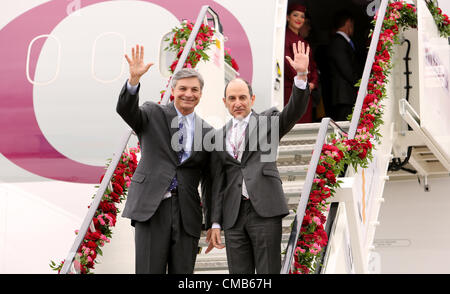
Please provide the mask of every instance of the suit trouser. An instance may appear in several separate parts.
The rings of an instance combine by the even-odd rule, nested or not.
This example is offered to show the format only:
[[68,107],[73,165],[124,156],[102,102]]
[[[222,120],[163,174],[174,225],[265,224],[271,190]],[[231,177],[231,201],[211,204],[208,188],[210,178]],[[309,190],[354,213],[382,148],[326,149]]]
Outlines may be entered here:
[[166,272],[170,274],[189,274],[193,273],[198,247],[199,239],[187,234],[184,230],[181,219],[178,196],[175,195],[167,199],[163,200],[154,215],[147,222],[135,222],[136,274],[165,274]]
[[228,265],[230,274],[251,274],[255,273],[255,269],[258,274],[279,274],[281,269],[281,246],[282,224],[282,217],[278,216],[277,217],[265,218],[261,217],[257,214],[249,200],[241,200],[239,214],[235,225],[230,229],[224,231]]

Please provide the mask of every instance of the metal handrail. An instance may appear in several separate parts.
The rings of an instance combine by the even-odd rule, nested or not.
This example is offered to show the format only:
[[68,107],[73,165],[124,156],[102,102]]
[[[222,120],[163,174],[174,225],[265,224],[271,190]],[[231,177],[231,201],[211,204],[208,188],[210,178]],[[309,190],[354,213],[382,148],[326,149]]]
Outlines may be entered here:
[[[88,230],[92,223],[92,220],[104,194],[110,182],[114,172],[133,132],[131,129],[128,129],[125,134],[124,134],[117,152],[113,154],[112,160],[109,166],[86,215],[73,244],[65,260],[62,268],[60,272],[62,274],[68,274],[71,267],[76,256],[76,254]],[[207,12],[216,17],[213,19],[218,20],[217,14],[206,5],[201,8],[195,24],[174,72],[175,73],[181,69],[185,62],[198,33],[201,25],[202,24]],[[162,100],[161,104],[166,105],[170,96],[171,83],[169,82],[164,96]]]
[[382,0],[381,4],[378,11],[377,18],[368,53],[365,64],[364,70],[359,89],[353,113],[349,131],[348,136],[349,139],[354,139],[359,121],[361,113],[363,103],[367,93],[367,88],[370,75],[375,56],[376,51],[382,26],[388,3],[388,0]]
[[65,274],[69,273],[70,268],[73,263],[76,254],[91,224],[96,211],[109,184],[116,168],[119,162],[123,152],[127,145],[132,132],[133,131],[129,130],[123,135],[120,146],[114,154],[111,162],[106,172],[87,213],[77,235],[73,244],[66,258],[60,273]]
[[305,213],[311,189],[322,150],[327,134],[328,129],[330,125],[335,126],[344,132],[337,124],[327,117],[322,119],[320,126],[319,131],[313,152],[309,166],[304,186],[303,187],[300,198],[289,239],[285,257],[282,265],[281,274],[288,274],[291,267],[293,257]]
[[[286,254],[282,265],[281,274],[288,274],[291,267],[292,262],[296,246],[308,201],[320,156],[326,137],[328,126],[331,124],[343,131],[338,125],[329,118],[323,118],[322,120],[311,160],[309,165],[305,183],[302,190],[300,200],[297,209],[288,243],[286,250]],[[382,26],[388,3],[388,0],[383,0],[378,11],[377,19],[368,54],[365,65],[364,70],[357,97],[348,134],[348,139],[353,139],[356,134],[356,130],[358,125],[363,103],[367,92],[367,86],[371,71]]]

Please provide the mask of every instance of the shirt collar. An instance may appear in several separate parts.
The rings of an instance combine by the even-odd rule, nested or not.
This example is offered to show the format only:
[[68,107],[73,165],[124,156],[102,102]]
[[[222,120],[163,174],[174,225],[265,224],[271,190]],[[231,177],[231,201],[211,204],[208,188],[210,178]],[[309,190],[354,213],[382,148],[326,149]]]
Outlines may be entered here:
[[193,112],[187,115],[183,115],[176,107],[174,104],[175,109],[177,113],[178,118],[181,119],[183,117],[185,117],[188,124],[191,125],[192,121],[193,122],[195,114],[195,112]]
[[347,41],[348,42],[350,42],[350,38],[349,37],[346,33],[341,31],[337,31],[337,33],[343,36]]
[[237,123],[243,121],[244,121],[246,125],[248,124],[252,113],[252,111],[250,111],[250,113],[244,118],[240,120],[233,117],[233,126]]

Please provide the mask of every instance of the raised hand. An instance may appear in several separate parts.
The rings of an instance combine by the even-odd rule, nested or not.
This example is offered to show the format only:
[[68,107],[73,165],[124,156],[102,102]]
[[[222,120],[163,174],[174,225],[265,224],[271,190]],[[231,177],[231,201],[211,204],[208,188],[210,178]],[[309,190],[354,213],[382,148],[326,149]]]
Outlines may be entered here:
[[305,43],[299,41],[298,44],[294,43],[293,44],[294,59],[293,59],[288,56],[286,56],[286,58],[290,64],[297,72],[298,73],[304,73],[308,71],[309,59],[309,52],[310,50],[309,45],[306,49],[305,47]]
[[150,63],[146,64],[144,62],[144,47],[142,46],[136,45],[136,48],[132,48],[132,55],[130,60],[130,57],[126,54],[125,53],[125,57],[129,65],[129,70],[130,74],[129,83],[134,86],[138,84],[141,77],[141,76],[145,74],[154,63]]

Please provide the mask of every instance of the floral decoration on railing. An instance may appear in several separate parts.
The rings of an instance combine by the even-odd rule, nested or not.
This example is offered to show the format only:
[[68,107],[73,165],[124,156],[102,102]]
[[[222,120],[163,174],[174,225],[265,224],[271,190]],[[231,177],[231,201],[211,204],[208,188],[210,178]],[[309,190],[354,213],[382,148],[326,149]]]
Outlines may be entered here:
[[[215,30],[205,24],[201,24],[198,34],[185,62],[182,68],[195,68],[200,60],[208,61],[209,57],[206,52],[214,42],[213,38]],[[169,45],[163,50],[177,52],[177,56],[169,68],[169,71],[173,74],[190,35],[194,26],[192,22],[186,20],[182,22],[180,27],[176,27],[172,29],[173,37],[171,38],[166,38],[165,41],[170,41]],[[231,55],[231,50],[228,48],[224,48],[224,61],[231,66],[234,70],[239,71],[239,67],[235,59]],[[160,92],[162,100],[165,93],[165,89]],[[171,94],[170,101],[174,98]]]
[[231,56],[231,52],[230,48],[225,48],[224,51],[224,58],[225,62],[229,65],[237,72],[239,71],[239,67],[235,59]]
[[[393,45],[399,43],[398,36],[400,29],[417,28],[416,8],[412,5],[401,1],[389,3],[385,15],[373,65],[367,88],[367,94],[364,100],[355,138],[350,140],[345,136],[338,138],[333,134],[329,139],[329,143],[323,146],[310,194],[294,256],[293,268],[289,273],[298,274],[314,273],[320,261],[320,255],[329,240],[323,226],[326,220],[325,214],[330,204],[327,200],[335,194],[335,189],[339,187],[340,182],[336,179],[344,169],[344,165],[352,165],[355,169],[359,167],[366,168],[372,159],[373,141],[379,142],[380,138],[379,128],[382,124],[383,106],[380,102],[386,98],[386,80],[392,67],[391,58],[393,51]],[[450,37],[449,18],[431,1],[426,1],[429,9],[433,16],[442,37]],[[377,17],[373,21],[374,26]]]
[[[103,254],[101,248],[107,243],[109,243],[112,236],[112,229],[115,225],[117,216],[120,211],[116,206],[126,199],[127,192],[133,175],[137,167],[137,155],[140,151],[139,144],[138,147],[129,149],[129,153],[124,151],[110,181],[111,185],[106,190],[92,220],[94,230],[91,230],[91,226],[83,239],[75,257],[74,266],[77,271],[82,274],[89,274],[97,262],[96,257]],[[59,273],[63,266],[64,261],[58,264],[51,260],[50,267]],[[99,182],[102,182],[104,175],[102,175]],[[107,168],[111,161],[109,158]],[[78,235],[78,229],[74,232]]]
[[[206,53],[213,41],[214,30],[207,25],[201,24],[199,31],[196,37],[195,42],[191,48],[183,67],[184,68],[195,68],[200,60],[208,61],[209,57]],[[168,70],[173,74],[185,47],[194,26],[192,22],[186,20],[182,22],[180,27],[176,27],[172,29],[173,37],[171,38],[166,38],[165,41],[170,41],[169,45],[163,50],[176,52],[177,56]],[[161,100],[165,94],[165,90],[161,90]],[[170,101],[174,98],[171,94]]]

